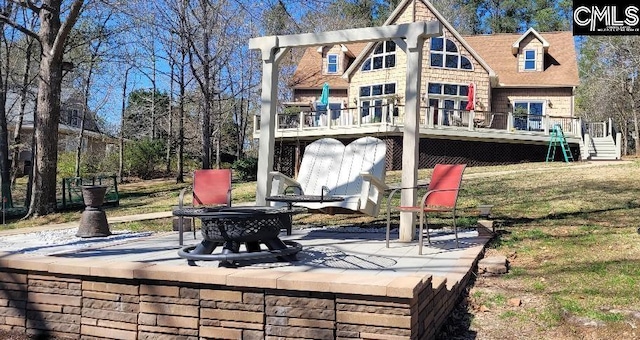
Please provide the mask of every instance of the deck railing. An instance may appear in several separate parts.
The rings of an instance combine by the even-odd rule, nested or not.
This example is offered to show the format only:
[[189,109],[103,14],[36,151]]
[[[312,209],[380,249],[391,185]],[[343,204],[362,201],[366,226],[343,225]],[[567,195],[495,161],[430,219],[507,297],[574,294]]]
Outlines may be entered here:
[[[505,113],[482,111],[472,111],[427,107],[421,107],[419,123],[421,128],[434,129],[448,129],[484,132],[500,132],[520,134],[539,134],[548,135],[554,125],[559,124],[566,136],[581,137],[581,125],[578,118],[544,115],[515,115],[511,112]],[[370,126],[402,127],[405,109],[403,105],[386,104],[377,106],[363,107],[349,107],[335,110],[315,111],[302,111],[295,113],[276,113],[276,131],[300,131],[351,129]],[[255,116],[254,127],[254,133],[259,133],[259,116]],[[327,135],[333,133],[328,131]]]

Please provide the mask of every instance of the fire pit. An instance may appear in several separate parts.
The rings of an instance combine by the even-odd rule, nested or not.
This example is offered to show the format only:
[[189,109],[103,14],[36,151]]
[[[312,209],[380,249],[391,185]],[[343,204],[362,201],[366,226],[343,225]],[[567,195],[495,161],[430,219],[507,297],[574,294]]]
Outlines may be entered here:
[[[291,215],[305,210],[296,208],[297,209],[262,207],[218,207],[214,208],[188,208],[176,209],[172,212],[174,216],[194,217],[201,219],[203,240],[200,244],[183,248],[178,252],[179,256],[188,260],[192,266],[196,260],[219,261],[221,266],[236,266],[239,260],[251,260],[276,257],[281,261],[292,261],[296,260],[295,254],[299,252],[302,248],[300,244],[290,241],[283,241],[278,238],[279,230],[291,228]],[[212,254],[218,246],[222,246],[222,252],[218,254]],[[245,245],[246,251],[240,251],[241,244]],[[265,245],[269,250],[261,250],[261,244]]]

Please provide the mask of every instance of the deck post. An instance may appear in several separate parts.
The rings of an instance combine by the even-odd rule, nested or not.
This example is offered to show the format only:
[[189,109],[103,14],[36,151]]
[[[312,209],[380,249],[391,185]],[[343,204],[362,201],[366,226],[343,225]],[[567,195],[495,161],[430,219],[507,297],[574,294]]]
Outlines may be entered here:
[[434,119],[435,111],[434,113],[435,108],[431,106],[427,107],[426,118],[427,119],[426,124],[428,128],[434,128]]

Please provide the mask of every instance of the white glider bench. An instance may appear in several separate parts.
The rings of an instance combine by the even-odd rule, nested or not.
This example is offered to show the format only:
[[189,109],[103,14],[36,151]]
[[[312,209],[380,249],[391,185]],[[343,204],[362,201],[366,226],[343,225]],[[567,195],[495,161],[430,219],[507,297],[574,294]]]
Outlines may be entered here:
[[[305,148],[297,180],[291,178],[279,172],[270,172],[271,192],[272,196],[294,193],[304,195],[319,195],[339,197],[344,200],[337,202],[323,202],[319,203],[299,202],[295,205],[330,213],[350,213],[357,212],[372,216],[377,216],[379,212],[383,193],[387,187],[384,182],[386,171],[385,161],[386,153],[386,143],[378,138],[370,137],[362,137],[352,142],[345,147],[340,141],[332,138],[325,138],[314,141]],[[283,203],[271,202],[274,207]]]

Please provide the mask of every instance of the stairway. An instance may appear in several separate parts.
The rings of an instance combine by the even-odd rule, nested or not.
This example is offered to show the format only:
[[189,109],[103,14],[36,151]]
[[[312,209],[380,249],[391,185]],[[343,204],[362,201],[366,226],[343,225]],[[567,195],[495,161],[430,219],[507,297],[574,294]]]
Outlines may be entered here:
[[599,138],[591,138],[591,144],[589,147],[590,160],[614,160],[618,159],[617,157],[616,146],[612,137],[601,137]]

